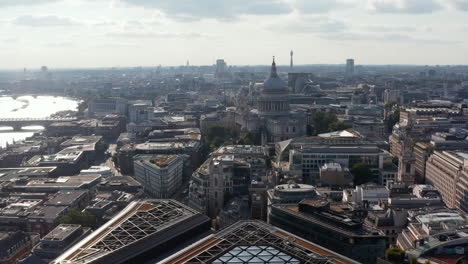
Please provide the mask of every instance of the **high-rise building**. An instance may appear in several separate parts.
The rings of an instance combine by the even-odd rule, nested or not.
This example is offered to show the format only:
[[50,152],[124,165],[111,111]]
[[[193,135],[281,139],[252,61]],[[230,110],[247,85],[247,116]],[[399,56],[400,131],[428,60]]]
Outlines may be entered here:
[[346,62],[346,75],[349,76],[353,75],[355,73],[354,64],[354,59],[347,59]]
[[218,59],[216,62],[215,78],[221,78],[225,77],[225,76],[227,72],[227,65],[224,59]]

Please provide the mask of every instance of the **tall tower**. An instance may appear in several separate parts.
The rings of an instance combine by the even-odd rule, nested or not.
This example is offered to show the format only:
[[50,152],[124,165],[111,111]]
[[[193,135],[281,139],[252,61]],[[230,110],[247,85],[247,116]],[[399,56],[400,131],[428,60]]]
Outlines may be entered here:
[[293,50],[291,50],[290,53],[290,67],[292,70],[294,65],[293,62]]
[[354,75],[355,71],[354,66],[354,59],[347,59],[346,62],[346,75],[348,76],[350,76]]

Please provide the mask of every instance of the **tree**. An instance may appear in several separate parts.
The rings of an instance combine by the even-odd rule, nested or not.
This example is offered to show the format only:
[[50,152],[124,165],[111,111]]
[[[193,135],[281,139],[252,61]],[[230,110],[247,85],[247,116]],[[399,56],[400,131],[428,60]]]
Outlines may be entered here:
[[315,135],[323,133],[331,132],[329,130],[331,124],[337,121],[338,121],[336,115],[329,113],[319,112],[313,113],[312,120],[314,132]]
[[336,131],[345,130],[353,127],[352,126],[352,125],[344,123],[345,122],[339,121],[333,122],[335,123],[330,124],[329,129],[330,131],[328,132]]
[[254,136],[250,133],[248,133],[240,137],[236,140],[234,142],[235,144],[242,145],[250,145],[254,144]]
[[109,148],[109,144],[104,140],[100,140],[96,145],[96,152],[101,155],[105,153],[105,151]]
[[417,257],[412,256],[410,259],[410,264],[418,264],[418,262]]
[[390,102],[387,103],[387,105],[386,103],[384,107],[387,109],[392,109],[393,107],[393,106],[397,105],[397,102],[393,101]]
[[394,263],[404,263],[405,255],[405,251],[399,248],[390,248],[385,251],[385,259]]
[[336,131],[351,128],[351,125],[350,125],[338,120],[336,115],[332,113],[317,112],[313,114],[312,119],[312,134],[314,135]]
[[355,185],[361,185],[373,180],[373,176],[372,172],[366,164],[362,162],[353,165],[351,169],[351,173],[353,174],[354,182]]
[[62,224],[78,224],[84,227],[94,227],[96,224],[96,216],[91,213],[87,211],[82,212],[74,208],[72,208],[68,213],[60,218],[59,221]]
[[401,110],[397,109],[389,115],[389,117],[386,122],[387,122],[387,127],[390,133],[392,130],[394,125],[398,123],[399,123],[400,117],[400,111]]
[[226,135],[226,131],[224,127],[220,125],[216,125],[216,124],[208,127],[207,132],[207,138],[209,141],[213,141],[216,138],[220,138],[224,139],[224,138]]

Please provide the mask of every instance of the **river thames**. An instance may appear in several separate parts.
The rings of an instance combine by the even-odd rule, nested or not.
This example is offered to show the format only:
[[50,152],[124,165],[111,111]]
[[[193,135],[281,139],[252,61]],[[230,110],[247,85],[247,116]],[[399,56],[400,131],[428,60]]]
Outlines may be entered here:
[[[21,96],[17,97],[5,96],[0,96],[0,118],[38,118],[47,117],[57,112],[69,110],[76,110],[79,102],[71,98],[56,96]],[[24,127],[22,131],[13,131],[12,128],[4,127],[0,127],[0,147],[4,147],[8,143],[24,140],[25,138],[33,135],[33,133],[44,129],[41,127]]]

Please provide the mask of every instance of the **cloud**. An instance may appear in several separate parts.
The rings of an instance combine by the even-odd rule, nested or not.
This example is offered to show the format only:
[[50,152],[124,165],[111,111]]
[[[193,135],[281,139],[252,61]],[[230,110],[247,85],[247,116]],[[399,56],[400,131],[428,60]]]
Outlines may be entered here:
[[447,3],[453,7],[458,10],[464,11],[468,11],[468,0],[446,0]]
[[420,14],[431,13],[442,9],[443,7],[435,0],[368,0],[368,8],[374,12],[383,13],[397,13]]
[[49,42],[43,43],[43,46],[53,48],[66,48],[74,46],[74,42],[70,41],[62,41],[60,42]]
[[137,39],[151,39],[172,38],[182,38],[191,39],[195,38],[206,37],[205,36],[199,33],[194,32],[186,33],[180,33],[160,32],[112,32],[114,33],[110,33],[106,34],[106,36],[118,38]]
[[16,18],[11,22],[16,25],[36,27],[41,27],[48,26],[46,27],[63,26],[70,26],[79,25],[79,23],[69,18],[55,16],[53,15],[44,16],[40,16],[24,15],[26,16],[21,16]]
[[180,0],[176,1],[172,0],[119,0],[125,3],[146,8],[152,8],[157,9],[163,12],[168,16],[179,20],[188,21],[197,20],[205,18],[211,18],[231,20],[242,15],[274,15],[291,13],[292,9],[291,6],[283,0],[199,0]]
[[320,38],[328,40],[339,41],[370,41],[388,43],[412,43],[430,45],[454,45],[463,44],[463,41],[458,41],[439,39],[421,38],[410,35],[398,33],[371,34],[365,33],[345,32],[339,33],[333,32],[335,33],[326,33],[319,35]]
[[368,31],[375,32],[415,32],[418,30],[417,28],[412,26],[398,25],[370,25],[365,27]]
[[284,23],[280,23],[273,25],[269,25],[267,29],[274,31],[278,30],[285,33],[306,33],[329,32],[341,32],[345,31],[348,27],[343,21],[333,19],[326,16],[302,16],[295,20]]
[[19,42],[19,38],[15,37],[8,37],[1,39],[1,42],[6,43],[17,43]]
[[350,1],[340,0],[296,0],[295,7],[299,12],[312,14],[325,13],[329,12],[335,9],[347,8],[352,7],[355,3]]
[[57,0],[1,0],[0,3],[0,7],[22,6],[26,6],[43,4],[59,1]]

